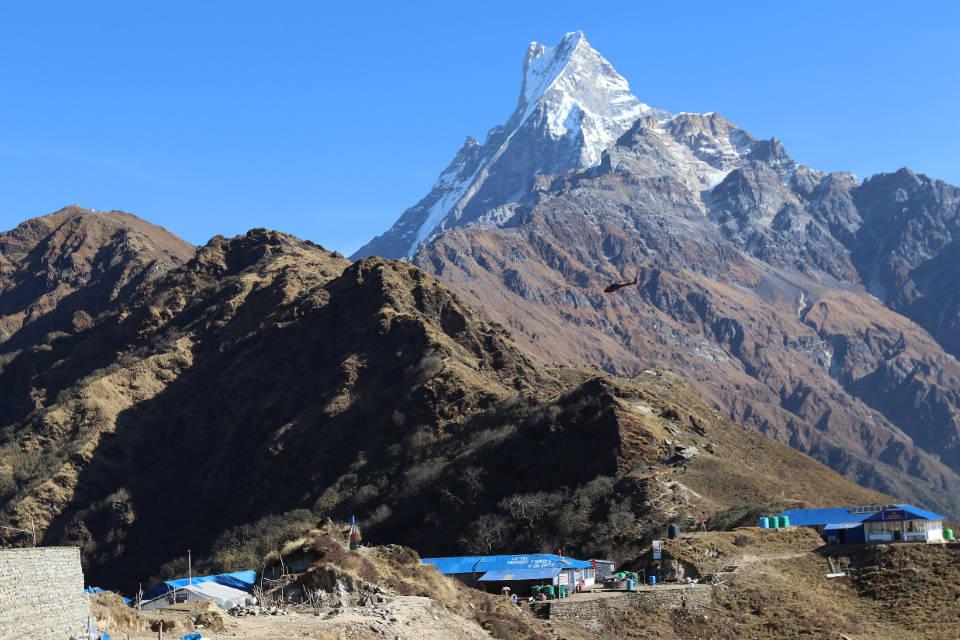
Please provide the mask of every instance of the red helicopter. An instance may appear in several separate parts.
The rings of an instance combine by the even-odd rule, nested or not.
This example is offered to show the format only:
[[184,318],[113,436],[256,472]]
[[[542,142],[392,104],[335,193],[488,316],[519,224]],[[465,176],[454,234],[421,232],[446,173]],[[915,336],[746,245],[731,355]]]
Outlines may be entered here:
[[608,286],[604,289],[604,293],[612,293],[617,291],[628,286],[633,286],[638,284],[638,275],[635,275],[635,278],[631,281],[626,282],[622,283],[615,283]]

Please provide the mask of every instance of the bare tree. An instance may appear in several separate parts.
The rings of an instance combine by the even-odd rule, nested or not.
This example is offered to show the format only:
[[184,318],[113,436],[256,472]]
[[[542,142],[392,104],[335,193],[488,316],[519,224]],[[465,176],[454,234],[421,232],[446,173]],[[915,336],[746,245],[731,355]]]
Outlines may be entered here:
[[549,514],[557,505],[560,500],[558,496],[543,492],[537,492],[528,494],[516,494],[501,501],[498,506],[509,513],[514,520],[520,523],[528,530],[533,530],[543,518]]
[[486,514],[479,517],[470,525],[469,530],[459,541],[470,553],[488,554],[502,546],[509,533],[510,526],[508,521],[502,516],[494,514]]

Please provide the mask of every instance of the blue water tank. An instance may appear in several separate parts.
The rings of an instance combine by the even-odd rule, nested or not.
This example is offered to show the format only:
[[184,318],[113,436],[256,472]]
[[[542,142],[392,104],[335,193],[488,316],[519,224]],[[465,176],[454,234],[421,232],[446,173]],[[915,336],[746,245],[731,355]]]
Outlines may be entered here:
[[652,586],[652,585],[656,585],[656,576],[650,575],[652,576],[648,576],[648,584]]
[[634,584],[632,579],[627,579],[626,584],[627,591],[632,591],[633,589]]
[[770,520],[768,517],[764,516],[759,518],[759,527],[762,528],[766,529],[770,527]]

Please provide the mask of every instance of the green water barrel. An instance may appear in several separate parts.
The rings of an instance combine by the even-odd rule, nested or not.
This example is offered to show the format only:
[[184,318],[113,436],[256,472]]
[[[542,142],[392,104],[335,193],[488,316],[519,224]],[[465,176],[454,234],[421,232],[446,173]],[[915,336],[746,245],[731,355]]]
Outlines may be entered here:
[[778,517],[776,516],[771,516],[769,520],[770,524],[770,528],[772,528],[776,529],[780,527],[780,522]]
[[779,528],[789,528],[790,524],[789,517],[785,515],[780,515],[778,519]]
[[950,541],[954,541],[955,539],[955,535],[953,530],[948,528],[943,530],[943,535],[945,540]]
[[566,598],[567,596],[567,586],[565,585],[560,585],[558,590],[559,592],[559,598]]
[[541,591],[541,586],[539,585],[533,585],[531,588],[531,594],[534,599],[537,599]]
[[541,588],[541,592],[545,593],[547,597],[551,599],[555,598],[556,594],[555,588],[553,584],[549,585],[545,585]]

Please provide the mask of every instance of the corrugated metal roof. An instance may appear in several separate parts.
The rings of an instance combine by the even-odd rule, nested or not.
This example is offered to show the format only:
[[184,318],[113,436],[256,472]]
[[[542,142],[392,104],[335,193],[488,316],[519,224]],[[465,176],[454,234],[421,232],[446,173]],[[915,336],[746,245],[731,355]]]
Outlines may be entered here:
[[[906,504],[893,505],[882,511],[871,514],[866,518],[866,521],[901,520],[921,519],[928,520],[946,520],[945,516],[928,511]],[[904,512],[904,517],[891,517],[889,512],[899,510]]]
[[783,512],[789,519],[791,525],[802,526],[823,526],[836,523],[848,523],[857,524],[867,521],[876,521],[883,520],[883,511],[891,509],[900,509],[912,516],[904,519],[945,520],[944,516],[909,505],[902,504],[884,506],[880,505],[875,505],[867,507],[861,506],[803,509],[794,509]]
[[537,569],[521,569],[499,570],[488,571],[478,579],[481,581],[511,581],[528,580],[551,579],[557,576],[564,569],[558,568],[541,568]]
[[800,526],[821,526],[833,523],[862,523],[871,513],[851,513],[853,507],[835,507],[833,508],[801,509],[786,510],[782,515],[788,516],[791,525]]
[[517,555],[470,556],[427,558],[422,559],[422,563],[434,565],[441,573],[450,574],[485,573],[490,571],[505,570],[555,568],[592,568],[591,562],[550,554],[521,554]]

